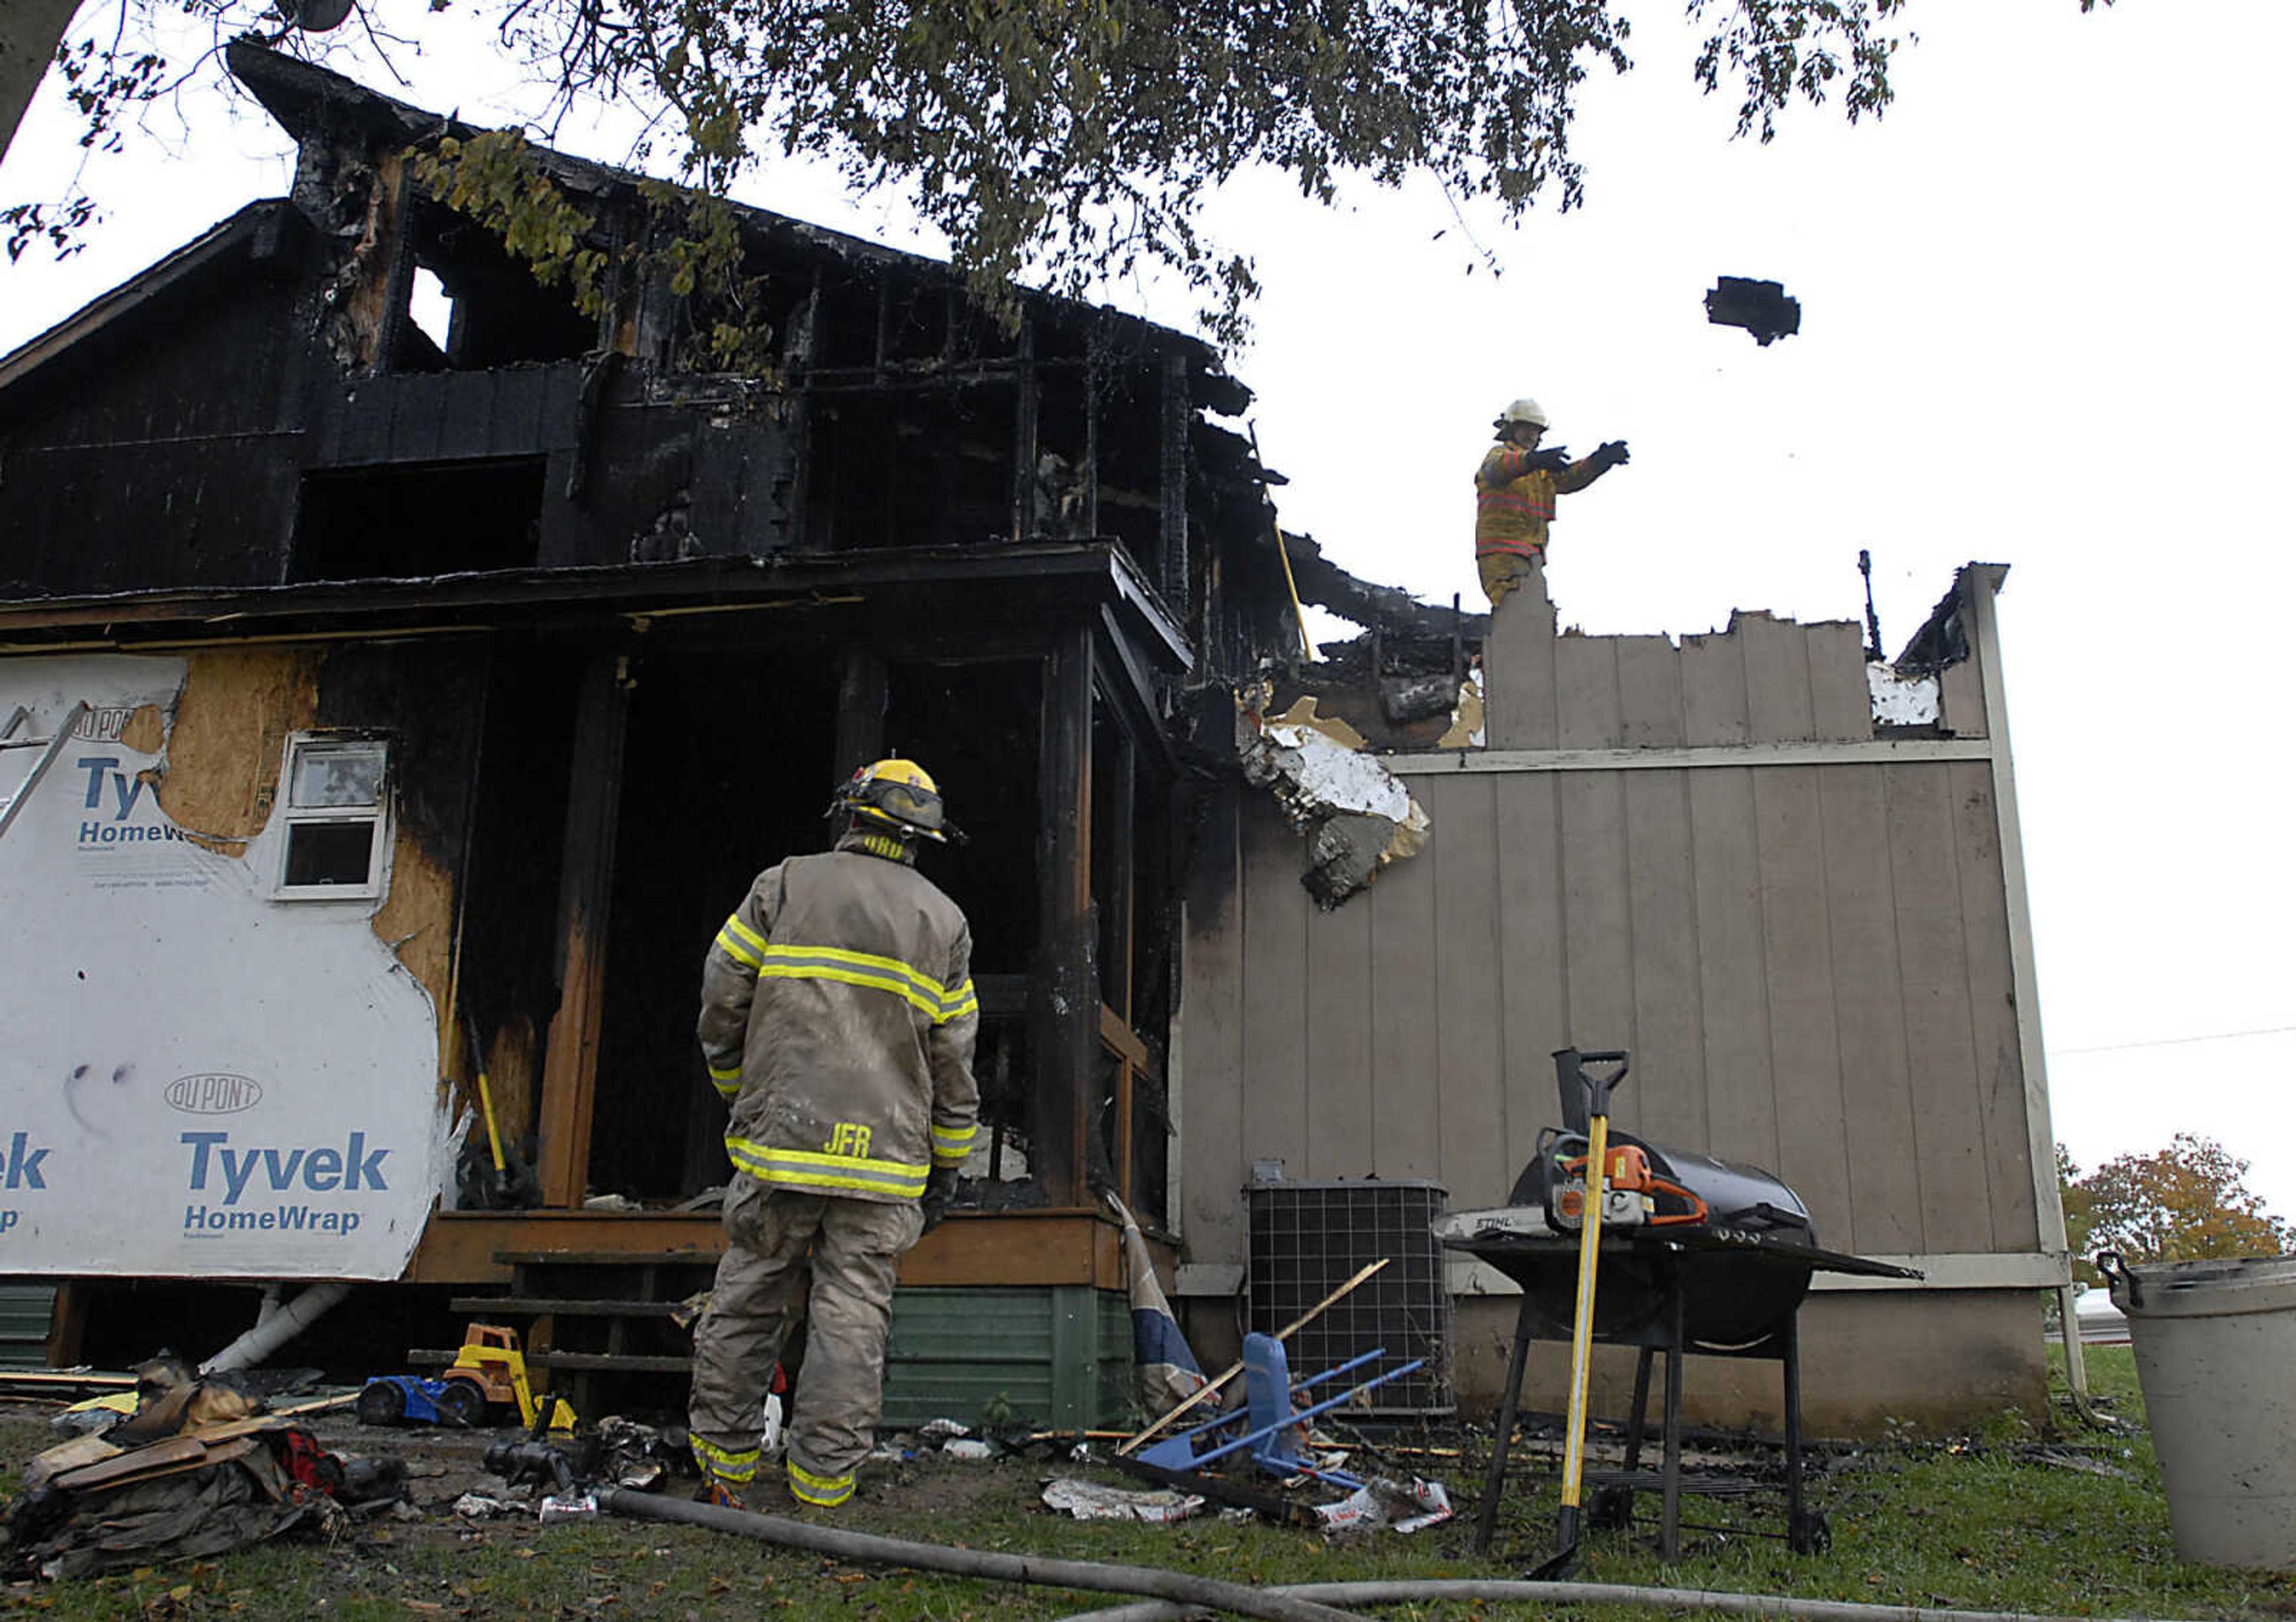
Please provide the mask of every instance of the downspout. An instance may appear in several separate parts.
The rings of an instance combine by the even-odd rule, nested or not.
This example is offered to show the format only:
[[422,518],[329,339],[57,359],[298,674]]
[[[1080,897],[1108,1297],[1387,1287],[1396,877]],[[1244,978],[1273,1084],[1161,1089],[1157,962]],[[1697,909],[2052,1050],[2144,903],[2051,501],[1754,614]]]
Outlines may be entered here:
[[308,1326],[349,1295],[351,1285],[345,1281],[331,1281],[308,1285],[284,1306],[278,1304],[278,1286],[268,1286],[255,1325],[200,1366],[201,1376],[257,1366],[302,1332]]

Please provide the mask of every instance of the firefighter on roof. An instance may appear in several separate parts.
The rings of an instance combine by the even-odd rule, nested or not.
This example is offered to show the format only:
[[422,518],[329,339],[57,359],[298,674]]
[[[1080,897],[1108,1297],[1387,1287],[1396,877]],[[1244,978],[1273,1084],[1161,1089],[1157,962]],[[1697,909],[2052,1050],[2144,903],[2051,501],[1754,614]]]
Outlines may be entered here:
[[1561,447],[1541,450],[1538,443],[1551,424],[1536,399],[1523,398],[1510,404],[1493,424],[1498,442],[1485,455],[1475,477],[1477,502],[1476,548],[1479,572],[1486,594],[1494,606],[1529,579],[1534,567],[1542,564],[1558,494],[1582,490],[1611,467],[1630,460],[1625,441],[1607,441],[1588,457],[1574,462]]
[[960,908],[914,868],[916,842],[949,837],[933,779],[913,762],[890,758],[859,770],[832,804],[838,834],[832,852],[791,858],[761,874],[711,944],[704,965],[699,1037],[711,1080],[732,1107],[725,1144],[735,1172],[723,1206],[728,1245],[697,1333],[688,1429],[710,1501],[735,1505],[759,1467],[762,1406],[788,1328],[801,1311],[808,1333],[785,1460],[791,1493],[801,1503],[829,1508],[849,1499],[881,1409],[884,1354],[898,1259],[945,1211],[977,1132],[978,1094],[972,1066],[979,1010],[969,973],[970,931]]

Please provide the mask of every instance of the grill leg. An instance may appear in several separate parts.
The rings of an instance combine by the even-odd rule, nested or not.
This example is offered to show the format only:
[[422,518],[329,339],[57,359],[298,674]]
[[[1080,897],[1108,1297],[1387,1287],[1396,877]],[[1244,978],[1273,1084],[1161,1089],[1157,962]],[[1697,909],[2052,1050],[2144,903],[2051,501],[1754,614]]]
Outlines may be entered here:
[[[1635,1384],[1628,1414],[1623,1473],[1629,1482],[1639,1469],[1641,1453],[1647,1429],[1647,1412],[1655,1349],[1645,1346],[1638,1351]],[[1600,1486],[1593,1494],[1590,1525],[1599,1530],[1623,1530],[1632,1527],[1636,1488],[1624,1482]]]
[[1677,1276],[1673,1291],[1669,1344],[1666,1349],[1663,1444],[1663,1511],[1661,1521],[1660,1547],[1662,1560],[1671,1564],[1678,1558],[1682,1486],[1681,1444],[1681,1406],[1685,1325],[1685,1294]]
[[1521,1386],[1524,1377],[1532,1324],[1531,1298],[1527,1291],[1520,1308],[1507,1376],[1497,1420],[1473,1547],[1478,1555],[1486,1552],[1492,1538],[1505,1481],[1513,1431],[1518,1412]]
[[1781,1332],[1784,1342],[1783,1374],[1787,1463],[1788,1542],[1796,1554],[1824,1553],[1831,1547],[1830,1527],[1824,1515],[1807,1511],[1804,1494],[1804,1469],[1801,1426],[1801,1393],[1799,1360],[1798,1314],[1789,1316]]

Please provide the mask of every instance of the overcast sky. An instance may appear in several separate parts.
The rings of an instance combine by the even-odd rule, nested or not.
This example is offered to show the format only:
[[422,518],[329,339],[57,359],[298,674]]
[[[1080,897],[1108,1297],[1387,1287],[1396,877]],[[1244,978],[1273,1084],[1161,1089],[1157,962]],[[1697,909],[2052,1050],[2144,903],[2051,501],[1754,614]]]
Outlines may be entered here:
[[[1728,140],[1735,102],[1695,97],[1673,4],[1636,6],[1636,72],[1591,85],[1574,146],[1589,169],[1587,207],[1513,226],[1428,193],[1357,190],[1336,210],[1304,204],[1281,179],[1248,177],[1213,204],[1214,232],[1256,254],[1264,287],[1252,347],[1237,357],[1289,528],[1311,531],[1346,568],[1441,600],[1474,592],[1470,478],[1500,405],[1535,393],[1574,450],[1623,437],[1635,460],[1562,506],[1548,578],[1563,620],[1596,632],[1705,632],[1743,607],[1816,621],[1862,613],[1856,553],[1870,548],[1885,643],[1895,653],[1969,560],[2012,565],[2000,611],[2057,1133],[2083,1165],[2201,1132],[2254,1162],[2251,1186],[2296,1217],[2296,891],[2281,729],[2296,682],[2278,638],[2296,598],[2286,463],[2296,430],[2286,63],[2296,59],[2296,8],[2281,0],[2131,0],[2084,18],[2075,0],[1912,0],[1920,38],[1899,56],[1897,105],[1877,124],[1797,110],[1772,146]],[[0,352],[12,348],[251,199],[286,190],[286,142],[257,108],[201,95],[89,177],[113,217],[78,259],[0,267]],[[472,36],[432,31],[428,50],[394,54],[403,87],[358,52],[336,65],[394,95],[484,122],[518,116],[517,78]],[[748,185],[745,200],[906,246],[922,246],[897,201],[846,198],[829,177],[782,170]],[[70,113],[52,79],[0,170],[0,202],[53,196],[76,159]],[[1702,296],[1719,274],[1781,280],[1803,306],[1802,333],[1770,347],[1704,322]],[[1111,302],[1185,325],[1187,301],[1153,285],[1111,289]],[[566,149],[619,161],[631,132],[611,124],[561,132]],[[451,30],[414,0],[381,0],[403,29]]]

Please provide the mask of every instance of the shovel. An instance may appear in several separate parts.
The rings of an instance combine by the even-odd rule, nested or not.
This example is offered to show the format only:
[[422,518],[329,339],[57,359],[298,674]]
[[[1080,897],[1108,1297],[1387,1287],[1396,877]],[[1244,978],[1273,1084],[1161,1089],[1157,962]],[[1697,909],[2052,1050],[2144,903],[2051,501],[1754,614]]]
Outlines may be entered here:
[[[1529,1574],[1532,1580],[1561,1580],[1575,1570],[1578,1547],[1597,1270],[1606,1171],[1610,1094],[1626,1078],[1628,1057],[1623,1050],[1570,1054],[1568,1050],[1555,1057],[1573,1068],[1584,1091],[1587,1149],[1585,1167],[1564,1462],[1555,1553]],[[1588,1063],[1617,1066],[1611,1074],[1598,1078],[1585,1068]],[[1566,1105],[1566,1116],[1578,1113]]]

